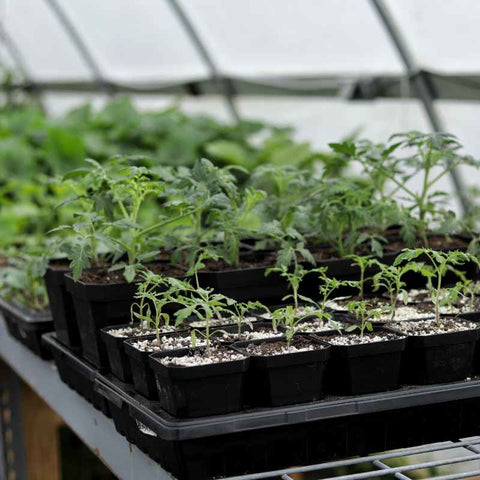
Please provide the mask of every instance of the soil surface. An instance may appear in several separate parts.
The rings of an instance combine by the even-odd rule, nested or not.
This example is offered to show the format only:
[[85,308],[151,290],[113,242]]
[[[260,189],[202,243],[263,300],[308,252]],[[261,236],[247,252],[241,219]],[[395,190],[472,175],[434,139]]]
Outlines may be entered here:
[[246,358],[246,356],[238,352],[219,347],[214,349],[213,346],[210,350],[210,354],[208,356],[205,350],[194,350],[189,351],[184,355],[176,357],[165,357],[158,359],[162,364],[167,366],[190,367],[242,360]]
[[48,267],[53,270],[71,270],[70,267],[70,260],[66,259],[53,259],[49,261]]
[[[210,320],[210,328],[215,327],[219,327],[228,325],[232,325],[237,323],[237,319],[233,317],[224,317],[222,318],[216,318]],[[202,320],[192,320],[187,322],[189,327],[194,328],[206,328],[206,322]],[[244,318],[242,323],[246,324],[258,321],[257,317],[250,316]]]
[[[337,260],[341,259],[337,251],[333,248],[329,246],[310,246],[306,248],[308,248],[314,259],[318,262],[329,260]],[[365,246],[360,246],[355,249],[355,255],[368,255],[372,252]],[[305,261],[300,257],[297,259],[300,261]],[[350,263],[354,263],[352,259]]]
[[289,346],[286,341],[270,342],[254,343],[250,344],[243,348],[248,354],[258,356],[271,356],[308,351],[320,350],[326,348],[323,344],[316,343],[304,338],[295,337]]
[[150,429],[146,426],[137,420],[135,420],[138,428],[142,433],[153,437],[157,437],[157,435],[154,431]]
[[413,336],[421,336],[463,331],[470,330],[474,330],[479,328],[480,324],[451,318],[442,318],[439,326],[434,319],[408,322],[402,322],[392,323],[389,327],[403,333]]
[[235,266],[228,264],[225,260],[221,259],[216,260],[208,259],[204,261],[205,267],[201,272],[217,272],[237,270],[260,268],[269,268],[274,266],[276,262],[276,253],[271,253],[263,255],[253,253],[251,254],[240,255],[239,264]]
[[[85,270],[79,280],[88,284],[121,284],[126,283],[123,270],[112,271],[108,271],[108,267],[102,267],[89,270]],[[158,274],[162,274],[166,276],[175,277],[181,277],[186,275],[185,271],[164,262],[154,263],[148,264],[148,270]]]
[[[468,242],[460,238],[453,236],[452,238],[448,239],[441,235],[433,235],[428,237],[429,243],[428,247],[436,250],[445,249],[462,249],[468,247]],[[405,243],[401,240],[397,240],[386,245],[385,248],[392,251],[397,251],[402,250],[407,247]],[[422,239],[417,239],[414,243],[414,248],[420,248],[424,246]]]
[[[341,297],[331,300],[327,300],[326,305],[327,307],[335,310],[344,311],[348,311],[348,304],[352,301],[361,301],[362,299],[359,297]],[[389,299],[382,297],[367,296],[362,300],[365,301],[367,307],[371,309],[384,307],[389,305]]]
[[[188,348],[192,348],[191,338],[191,334],[185,334],[183,335],[178,335],[164,336],[160,337],[160,343],[158,343],[156,338],[151,339],[139,340],[132,343],[132,346],[141,351],[148,352],[153,352],[183,349]],[[206,346],[206,340],[202,337],[196,337],[196,346],[201,347]]]
[[[153,328],[149,328],[137,326],[127,326],[129,327],[115,328],[115,327],[108,330],[108,332],[111,336],[123,338],[140,336],[147,335],[152,335],[156,333],[156,330]],[[162,326],[160,329],[160,333],[170,333],[175,331],[177,329],[173,326]]]
[[[313,306],[300,306],[297,310],[297,314],[299,317],[303,316],[308,315],[314,312],[317,309]],[[272,312],[265,312],[260,314],[261,318],[270,320],[272,317]]]
[[388,332],[367,332],[362,336],[356,333],[349,333],[342,335],[322,336],[318,336],[318,338],[326,342],[336,346],[346,346],[363,344],[367,344],[386,341],[396,340],[403,337],[402,335]]
[[233,333],[225,333],[217,338],[222,341],[244,341],[259,340],[269,338],[281,337],[285,333],[278,331],[273,331],[273,329],[268,327],[257,327],[253,330],[247,330],[240,333],[240,336],[237,332]]
[[344,327],[344,323],[336,320],[333,320],[320,323],[318,320],[312,319],[314,320],[306,320],[299,323],[296,328],[296,332],[309,333],[315,333],[329,331],[333,330],[337,330]]

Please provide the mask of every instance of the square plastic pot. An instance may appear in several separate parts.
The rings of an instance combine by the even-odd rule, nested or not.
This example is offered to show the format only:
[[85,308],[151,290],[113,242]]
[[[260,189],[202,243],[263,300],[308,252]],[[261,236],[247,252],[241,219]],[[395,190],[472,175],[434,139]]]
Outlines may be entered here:
[[468,330],[464,331],[421,336],[408,335],[407,344],[402,357],[401,381],[405,384],[426,385],[458,381],[466,378],[472,375],[475,348],[480,334],[480,330]]
[[[249,358],[218,363],[189,367],[166,365],[160,362],[162,358],[175,356],[176,357],[184,355],[190,351],[186,349],[152,354],[150,358],[150,364],[155,375],[160,404],[163,409],[172,415],[179,418],[193,418],[242,411],[244,400],[244,381],[249,362]],[[191,349],[192,352],[200,351],[204,349]]]
[[65,278],[67,290],[72,294],[82,346],[82,356],[99,368],[108,368],[108,356],[106,346],[101,340],[100,330],[105,327],[124,324],[130,322],[130,307],[133,302],[137,287],[136,283],[100,284],[88,284],[80,281],[74,282],[72,275],[66,274]]
[[[114,329],[138,326],[138,324],[127,323],[129,324],[126,324],[107,327],[101,330],[102,341],[105,343],[107,351],[110,370],[114,376],[124,383],[133,383],[133,377],[131,363],[130,359],[125,350],[125,341],[130,340],[133,342],[140,340],[151,339],[155,338],[155,335],[142,335],[123,337],[114,336],[110,332]],[[179,330],[174,333],[188,332],[186,330]],[[169,333],[167,334],[162,334],[162,336],[167,336],[172,335]],[[148,355],[145,359],[145,363],[148,363]],[[155,384],[152,373],[152,385]],[[145,392],[144,388],[140,393]]]
[[[250,355],[250,365],[247,376],[247,389],[246,398],[248,406],[261,407],[271,407],[296,404],[318,400],[324,397],[324,374],[330,354],[330,347],[325,343],[307,336],[301,337],[324,347],[315,350],[267,356]],[[266,343],[275,343],[279,341],[285,341],[284,337],[235,343],[233,347],[238,351],[245,354],[247,345]]]
[[80,333],[75,315],[75,310],[73,300],[71,293],[67,290],[65,280],[65,274],[71,273],[71,269],[58,266],[54,267],[50,266],[47,270],[44,278],[49,300],[50,308],[55,330],[59,341],[73,350],[80,351],[81,345]]
[[140,394],[149,400],[158,400],[158,392],[154,373],[149,361],[149,358],[152,352],[142,351],[135,347],[133,344],[139,340],[150,340],[156,337],[153,335],[148,335],[141,337],[137,337],[124,340],[124,351],[129,361],[133,384],[136,392]]
[[[476,375],[480,373],[480,333],[479,338],[475,346],[473,362],[473,374]],[[480,323],[480,312],[470,312],[468,313],[462,314],[462,318],[468,321],[473,322]]]
[[[337,395],[358,395],[393,390],[399,388],[401,356],[406,344],[406,336],[397,339],[363,344],[341,346],[332,344],[331,356],[326,375],[326,386],[327,392]],[[328,343],[328,337],[338,335],[338,332],[328,332],[320,337]]]
[[49,333],[42,336],[42,341],[52,354],[59,373],[60,379],[99,410],[103,412],[106,416],[110,416],[108,405],[103,396],[96,392],[94,386],[98,373],[94,366],[78,356],[58,341],[54,333]]
[[289,287],[285,279],[278,274],[274,272],[266,276],[267,267],[254,268],[231,270],[206,272],[202,271],[198,274],[200,286],[204,288],[212,288],[217,292],[239,301],[261,301],[268,304],[279,303],[284,296],[287,295]]
[[40,313],[29,309],[18,303],[11,303],[0,298],[0,311],[3,315],[10,335],[34,353],[44,359],[50,359],[51,357],[49,350],[44,348],[42,344],[41,337],[44,333],[52,331],[54,327],[50,311]]
[[110,331],[115,328],[132,327],[131,323],[127,324],[119,325],[101,329],[100,334],[103,341],[106,347],[108,358],[109,368],[113,375],[123,382],[130,383],[133,381],[129,359],[124,350],[124,343],[126,339],[136,337],[121,337],[112,335]]

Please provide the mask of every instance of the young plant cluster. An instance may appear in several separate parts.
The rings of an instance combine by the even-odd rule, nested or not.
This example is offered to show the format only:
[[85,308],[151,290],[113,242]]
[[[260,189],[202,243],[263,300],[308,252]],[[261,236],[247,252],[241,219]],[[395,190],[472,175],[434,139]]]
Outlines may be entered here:
[[[83,165],[49,181],[49,189],[58,194],[59,201],[49,217],[27,240],[45,255],[45,237],[56,240],[56,256],[64,254],[69,260],[75,280],[81,279],[85,269],[101,267],[106,275],[120,281],[116,271],[129,283],[138,278],[138,272],[150,262],[169,259],[175,268],[188,271],[202,255],[207,255],[204,268],[212,270],[239,269],[259,264],[270,268],[276,266],[287,278],[293,268],[295,276],[325,259],[356,259],[362,274],[388,251],[419,246],[429,247],[433,238],[449,247],[453,234],[465,231],[465,225],[441,205],[443,194],[435,189],[438,182],[453,166],[464,164],[478,166],[478,162],[457,152],[460,146],[453,136],[441,134],[426,135],[412,132],[394,136],[387,145],[348,141],[331,145],[335,154],[361,166],[368,177],[343,177],[332,180],[328,169],[318,174],[304,167],[265,164],[248,171],[240,165],[219,166],[204,158],[194,162],[193,167],[156,165],[152,158],[136,155],[117,155],[101,162],[89,158]],[[423,176],[422,190],[417,194],[409,184],[414,174]],[[407,204],[400,203],[396,197],[409,197]],[[405,149],[410,153],[407,159],[400,155]],[[105,110],[99,118],[111,118]],[[26,241],[19,237],[17,245],[22,246]],[[44,228],[51,227],[47,236]]]

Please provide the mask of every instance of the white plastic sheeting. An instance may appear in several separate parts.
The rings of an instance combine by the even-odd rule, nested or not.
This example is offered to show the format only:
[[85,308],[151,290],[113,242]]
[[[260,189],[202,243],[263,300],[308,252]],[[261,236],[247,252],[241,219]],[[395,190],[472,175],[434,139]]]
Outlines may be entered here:
[[91,78],[91,74],[74,46],[44,0],[4,0],[1,10],[1,17],[2,25],[15,44],[34,80],[67,80],[74,79],[83,80]]
[[[177,0],[199,34],[221,74],[265,82],[280,77],[358,77],[399,74],[405,69],[370,0],[188,0]],[[56,0],[75,26],[106,79],[121,83],[157,82],[167,84],[208,78],[210,72],[167,0]],[[236,102],[242,115],[296,126],[299,138],[311,141],[315,147],[325,147],[327,142],[337,140],[357,130],[374,140],[385,141],[392,132],[412,129],[429,130],[429,124],[418,101],[403,99],[354,102],[323,98],[258,96],[237,98]],[[478,53],[480,0],[384,0],[418,66],[424,69],[446,74],[480,74],[480,57]],[[89,80],[92,75],[64,28],[50,9],[46,0],[0,0],[1,24],[15,42],[34,80]],[[436,101],[436,107],[447,130],[457,135],[471,154],[480,157],[480,139],[476,122],[480,114],[480,103]],[[208,113],[228,121],[229,117],[224,100],[219,97],[185,98],[183,105],[187,111]],[[46,99],[48,107],[56,113],[93,96],[48,94]],[[136,102],[143,108],[162,108],[174,99],[165,96],[149,97],[136,97]],[[463,176],[471,183],[478,183],[478,177],[469,173]],[[6,50],[0,49],[1,58],[6,58]],[[100,104],[104,99],[98,95],[95,103]]]
[[[221,71],[226,74],[249,78],[281,75],[287,76],[400,74],[403,67],[392,43],[369,0],[178,0],[202,38]],[[146,81],[172,82],[208,77],[208,71],[167,0],[57,0],[67,16],[73,22],[105,76],[113,80],[125,82]],[[434,0],[384,0],[420,67],[446,73],[480,72],[480,57],[477,53],[480,4],[477,0],[457,0],[453,2]],[[2,25],[16,41],[36,80],[89,79],[91,74],[46,0],[0,0]]]
[[65,12],[77,28],[105,76],[116,81],[127,83],[133,81],[147,82],[152,81],[171,82],[207,78],[208,71],[175,14],[165,1],[151,0],[116,0],[112,1],[84,0],[59,0]]
[[251,0],[182,0],[183,4],[223,72],[233,76],[248,77],[282,75],[363,75],[377,73],[389,73],[398,74],[402,72],[402,66],[388,36],[368,1],[360,0],[336,0],[330,1],[308,0],[293,1]]

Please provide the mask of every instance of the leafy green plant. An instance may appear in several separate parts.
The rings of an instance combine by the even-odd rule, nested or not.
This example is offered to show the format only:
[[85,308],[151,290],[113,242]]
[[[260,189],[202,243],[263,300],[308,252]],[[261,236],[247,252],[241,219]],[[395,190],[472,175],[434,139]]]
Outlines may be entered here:
[[[233,307],[232,318],[237,326],[237,334],[240,336],[243,326],[248,325],[253,330],[253,323],[247,320],[247,316],[252,314],[254,312],[259,312],[263,311],[268,312],[268,308],[259,301],[250,301],[246,302],[236,302],[231,306]],[[276,328],[273,329],[276,331]]]
[[263,212],[263,218],[268,222],[277,222],[280,231],[286,231],[290,229],[309,231],[308,222],[308,207],[309,197],[314,197],[320,188],[321,183],[318,178],[313,177],[309,170],[300,169],[290,165],[280,166],[265,164],[253,171],[251,181],[254,187],[266,192],[266,198],[262,204]]
[[380,262],[375,262],[380,271],[373,276],[374,291],[378,291],[385,288],[389,296],[391,312],[391,320],[393,321],[395,317],[398,304],[400,297],[402,297],[404,305],[408,303],[408,292],[405,288],[407,284],[402,280],[405,275],[410,272],[421,272],[423,265],[422,263],[410,262],[404,265],[387,265]]
[[293,310],[294,314],[297,314],[299,306],[299,301],[301,300],[309,302],[309,298],[299,294],[299,289],[302,281],[309,272],[301,264],[296,263],[293,269],[290,268],[285,265],[278,267],[271,268],[266,271],[266,276],[273,272],[278,273],[287,280],[292,291],[292,293],[285,296],[282,300],[291,300],[293,303]]
[[[435,189],[440,180],[459,165],[467,165],[479,168],[480,162],[470,157],[459,153],[461,146],[455,136],[443,133],[425,134],[416,131],[392,135],[389,145],[383,147],[377,145],[377,153],[373,155],[371,145],[366,148],[362,145],[357,146],[352,141],[347,144],[330,145],[337,151],[343,151],[348,150],[350,157],[361,164],[368,175],[372,178],[376,178],[376,187],[383,197],[385,193],[385,184],[388,180],[395,186],[390,195],[401,194],[408,203],[408,211],[416,216],[415,228],[425,247],[429,245],[428,234],[429,228],[435,222],[445,223],[451,227],[453,217],[451,213],[441,207],[441,201],[447,197],[445,193]],[[419,191],[413,190],[408,182],[418,174],[422,175],[421,187]],[[406,150],[413,153],[406,157],[397,157],[392,155],[401,150]]]
[[[136,318],[140,323],[141,328],[148,329],[154,327],[156,336],[156,342],[159,347],[161,343],[160,333],[163,327],[170,327],[171,315],[169,311],[166,311],[166,306],[178,303],[178,299],[185,294],[192,291],[191,285],[187,282],[177,279],[155,274],[147,270],[142,270],[141,275],[143,280],[138,286],[135,296],[138,301],[131,305],[131,315],[132,323]],[[179,317],[175,317],[174,327],[178,327],[183,320]]]
[[293,305],[288,305],[281,308],[275,309],[272,313],[272,323],[275,330],[278,325],[282,325],[285,329],[285,336],[288,348],[290,346],[292,341],[297,330],[297,325],[306,319],[309,315],[298,315],[298,312]]
[[5,253],[5,264],[0,269],[0,295],[10,301],[16,301],[30,309],[41,312],[48,308],[48,297],[43,279],[48,263],[48,257],[40,251],[16,251],[11,249]]
[[318,302],[313,302],[317,307],[316,311],[310,313],[311,315],[316,316],[321,323],[327,323],[337,330],[339,330],[337,322],[333,322],[331,313],[325,310],[327,302],[331,297],[334,294],[342,287],[350,287],[355,286],[357,282],[332,278],[327,275],[328,267],[321,267],[310,270],[311,273],[316,273],[319,275],[320,283],[319,288],[320,298]]
[[176,318],[179,323],[190,317],[194,317],[199,321],[204,322],[205,327],[203,331],[196,329],[191,330],[192,340],[192,346],[195,347],[196,343],[196,335],[204,336],[206,343],[206,355],[211,356],[211,340],[214,335],[226,333],[220,329],[211,331],[211,324],[213,319],[222,319],[222,313],[231,316],[233,305],[237,302],[230,298],[218,293],[214,293],[213,288],[195,288],[191,295],[180,295],[175,299],[182,307],[175,314]]
[[357,322],[347,327],[346,330],[348,332],[352,332],[358,329],[360,333],[361,338],[363,338],[365,330],[372,332],[373,330],[373,326],[371,320],[379,318],[382,312],[382,309],[375,309],[369,308],[365,301],[357,301],[353,300],[348,303],[347,309],[350,313],[354,314],[355,318]]
[[[149,241],[154,233],[192,214],[192,209],[183,210],[184,204],[177,202],[165,202],[166,212],[159,212],[160,220],[146,226],[140,223],[142,209],[149,197],[158,198],[166,189],[166,184],[157,178],[153,178],[151,172],[145,167],[130,166],[128,157],[114,157],[106,167],[93,160],[89,160],[90,168],[79,169],[69,174],[68,179],[83,178],[82,182],[89,184],[92,180],[93,184],[83,195],[75,197],[72,201],[85,200],[95,212],[101,211],[103,215],[92,213],[85,214],[77,213],[76,216],[82,216],[87,222],[59,227],[53,231],[72,229],[74,235],[66,240],[65,248],[71,259],[75,279],[79,278],[86,267],[101,265],[97,253],[97,246],[102,243],[112,254],[113,265],[110,270],[123,269],[126,281],[132,282],[143,262],[153,258],[158,252]],[[118,260],[124,255],[126,256],[126,262]]]
[[360,273],[360,277],[358,283],[358,295],[361,300],[365,299],[364,298],[364,291],[366,279],[365,275],[368,268],[378,264],[378,262],[370,256],[349,255],[347,258],[351,258],[356,266],[358,266]]
[[460,294],[468,300],[469,311],[474,313],[475,309],[475,301],[480,294],[480,282],[464,278],[457,282],[456,287]]
[[456,251],[437,251],[427,248],[422,248],[418,249],[406,249],[398,256],[394,263],[394,267],[406,262],[411,262],[423,256],[429,263],[419,264],[418,270],[427,280],[427,284],[434,307],[436,325],[440,325],[440,307],[458,296],[458,291],[450,288],[446,288],[443,284],[444,277],[449,271],[462,278],[463,275],[456,267],[463,265],[468,262],[473,262],[478,266],[480,265],[479,260],[474,256],[466,252]]
[[392,204],[378,201],[374,199],[371,187],[358,185],[343,179],[339,180],[324,182],[323,188],[317,196],[321,199],[314,206],[310,217],[316,237],[332,246],[340,258],[355,254],[357,249],[370,243],[370,249],[378,256],[383,256],[382,244],[387,241],[376,229],[382,230],[384,225],[379,229],[379,218],[386,215],[391,215]]
[[265,193],[250,187],[245,189],[242,193],[237,192],[233,195],[220,194],[216,196],[215,201],[212,205],[209,221],[210,228],[222,233],[223,237],[223,248],[220,255],[226,260],[228,264],[238,267],[240,259],[240,248],[242,239],[251,237],[255,227],[260,227],[260,221],[258,217],[255,213],[255,208],[265,197]]

